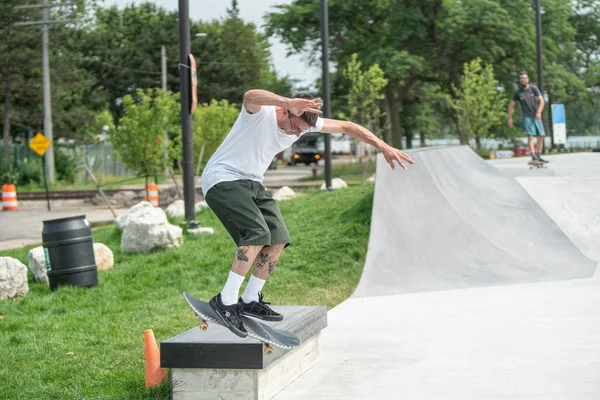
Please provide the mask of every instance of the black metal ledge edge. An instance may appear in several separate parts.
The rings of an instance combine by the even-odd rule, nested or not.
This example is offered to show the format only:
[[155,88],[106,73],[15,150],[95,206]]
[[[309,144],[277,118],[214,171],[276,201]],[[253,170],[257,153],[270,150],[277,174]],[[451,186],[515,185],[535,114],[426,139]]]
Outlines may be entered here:
[[[262,369],[285,354],[287,350],[276,348],[274,354],[270,356],[264,355],[262,343],[252,338],[239,338],[225,328],[217,324],[210,324],[209,330],[205,332],[201,331],[197,326],[178,335],[161,342],[160,348],[161,368],[194,368],[217,369]],[[288,330],[298,335],[303,342],[315,335],[327,326],[327,309],[323,306],[309,307],[287,306],[276,306],[272,308],[284,315],[284,321],[268,324],[274,328]]]

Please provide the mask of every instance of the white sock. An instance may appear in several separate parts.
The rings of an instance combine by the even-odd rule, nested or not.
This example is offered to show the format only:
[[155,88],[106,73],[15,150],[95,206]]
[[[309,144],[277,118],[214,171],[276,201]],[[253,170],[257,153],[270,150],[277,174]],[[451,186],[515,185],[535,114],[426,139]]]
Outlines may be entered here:
[[251,274],[247,287],[242,295],[242,299],[245,303],[249,303],[253,301],[259,301],[258,293],[263,290],[262,289],[266,281],[259,278]]
[[221,293],[221,300],[224,305],[230,305],[234,304],[238,302],[238,294],[245,277],[237,274],[232,271],[230,271],[228,279]]

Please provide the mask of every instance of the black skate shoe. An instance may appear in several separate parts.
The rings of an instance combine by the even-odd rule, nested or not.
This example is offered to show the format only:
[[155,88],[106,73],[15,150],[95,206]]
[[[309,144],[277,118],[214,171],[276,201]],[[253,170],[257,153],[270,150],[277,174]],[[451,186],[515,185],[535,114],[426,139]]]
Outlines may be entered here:
[[240,311],[240,307],[239,303],[231,305],[224,305],[221,300],[221,294],[219,293],[208,302],[210,306],[225,325],[229,329],[235,334],[240,337],[245,338],[248,334],[243,324],[239,311]]
[[267,302],[263,302],[263,296],[262,292],[258,292],[259,300],[246,303],[245,303],[240,296],[239,302],[240,308],[240,313],[245,316],[254,317],[262,320],[269,321],[279,321],[283,320],[283,315],[276,312],[269,307]]

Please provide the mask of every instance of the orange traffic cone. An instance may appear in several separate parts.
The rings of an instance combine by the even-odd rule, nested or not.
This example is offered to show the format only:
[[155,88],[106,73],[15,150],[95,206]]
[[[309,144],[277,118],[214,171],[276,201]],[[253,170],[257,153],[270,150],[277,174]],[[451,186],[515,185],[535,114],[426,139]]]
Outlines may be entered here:
[[144,340],[145,342],[145,363],[146,369],[145,374],[146,384],[146,388],[157,386],[167,379],[167,374],[165,369],[160,367],[160,358],[159,349],[152,330],[145,330]]

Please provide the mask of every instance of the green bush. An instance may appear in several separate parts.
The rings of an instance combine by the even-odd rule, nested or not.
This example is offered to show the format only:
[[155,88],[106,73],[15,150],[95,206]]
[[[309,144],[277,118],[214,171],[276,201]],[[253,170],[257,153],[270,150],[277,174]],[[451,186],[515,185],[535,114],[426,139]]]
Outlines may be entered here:
[[38,156],[21,163],[19,166],[20,177],[19,181],[17,185],[43,184],[42,166]]
[[70,183],[74,182],[77,169],[77,160],[75,156],[71,150],[64,151],[57,149],[59,151],[55,151],[55,162],[56,176],[58,181],[62,181]]
[[18,183],[20,179],[20,174],[18,170],[13,168],[3,167],[5,168],[0,169],[0,185],[8,183],[18,184]]

